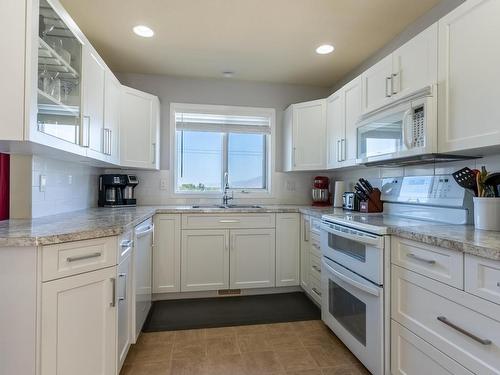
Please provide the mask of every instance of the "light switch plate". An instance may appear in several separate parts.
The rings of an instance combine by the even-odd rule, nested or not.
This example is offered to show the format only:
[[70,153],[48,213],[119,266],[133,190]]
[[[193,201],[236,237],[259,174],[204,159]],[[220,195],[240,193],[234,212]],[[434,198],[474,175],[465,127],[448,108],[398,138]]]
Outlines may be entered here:
[[160,182],[160,190],[168,190],[168,179],[161,179]]

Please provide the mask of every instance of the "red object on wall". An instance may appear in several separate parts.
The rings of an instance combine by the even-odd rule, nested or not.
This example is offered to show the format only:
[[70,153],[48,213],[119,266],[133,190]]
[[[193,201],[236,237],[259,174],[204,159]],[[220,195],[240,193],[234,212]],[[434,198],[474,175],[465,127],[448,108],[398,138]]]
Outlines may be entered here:
[[10,177],[10,159],[9,155],[5,154],[0,154],[0,220],[4,220],[9,219],[9,205],[10,193],[9,195],[10,183],[9,179]]

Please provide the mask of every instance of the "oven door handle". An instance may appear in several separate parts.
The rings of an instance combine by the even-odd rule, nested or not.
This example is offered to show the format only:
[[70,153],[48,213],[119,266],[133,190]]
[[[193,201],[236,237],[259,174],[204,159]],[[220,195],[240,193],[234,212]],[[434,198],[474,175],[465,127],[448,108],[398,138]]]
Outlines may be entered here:
[[379,296],[380,293],[378,288],[374,286],[369,286],[352,279],[345,275],[337,271],[330,266],[323,260],[322,259],[322,264],[324,265],[328,272],[329,272],[343,281],[352,286],[367,293],[371,294],[375,296]]
[[332,228],[327,224],[321,224],[321,229],[331,234],[358,242],[360,243],[374,245],[380,247],[382,247],[382,237],[377,236],[373,236],[377,238],[368,237],[370,236],[365,236],[361,237],[336,230]]

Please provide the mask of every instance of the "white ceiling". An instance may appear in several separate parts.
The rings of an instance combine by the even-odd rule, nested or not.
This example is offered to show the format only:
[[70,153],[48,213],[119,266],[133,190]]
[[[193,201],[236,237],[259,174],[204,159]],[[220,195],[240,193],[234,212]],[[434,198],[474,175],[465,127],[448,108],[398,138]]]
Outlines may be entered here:
[[[60,0],[113,71],[119,72],[160,74],[199,77],[222,77],[222,71],[235,71],[234,79],[316,85],[329,87],[389,41],[420,16],[439,2],[438,0],[156,0]],[[147,25],[155,31],[155,37],[147,39],[138,37],[132,31],[132,27],[139,24]],[[314,48],[323,43],[332,43],[336,49],[331,55],[317,55]]]

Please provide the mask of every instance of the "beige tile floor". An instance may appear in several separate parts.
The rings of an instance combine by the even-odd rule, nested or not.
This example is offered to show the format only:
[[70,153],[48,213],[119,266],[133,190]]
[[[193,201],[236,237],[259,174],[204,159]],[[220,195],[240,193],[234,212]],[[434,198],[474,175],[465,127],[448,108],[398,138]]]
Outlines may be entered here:
[[142,333],[136,345],[132,346],[120,375],[300,375],[353,375],[369,373],[329,329],[319,320],[298,322],[177,331]]

